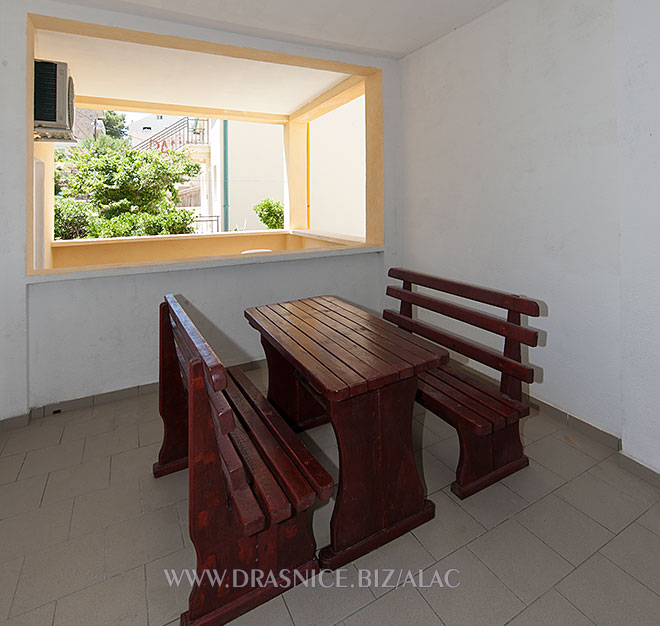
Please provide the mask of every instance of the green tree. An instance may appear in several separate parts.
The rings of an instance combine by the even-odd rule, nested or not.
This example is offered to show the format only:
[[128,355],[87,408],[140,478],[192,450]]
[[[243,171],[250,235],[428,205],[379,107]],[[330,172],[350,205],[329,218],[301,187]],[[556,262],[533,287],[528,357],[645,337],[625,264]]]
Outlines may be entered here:
[[191,160],[185,152],[170,150],[165,152],[144,150],[140,151],[130,148],[106,151],[95,142],[88,147],[78,147],[70,150],[69,157],[72,168],[61,195],[87,199],[105,218],[111,218],[125,212],[135,213],[142,212],[154,214],[175,208],[178,201],[177,185],[186,182],[201,172],[201,166]]
[[278,201],[276,202],[269,198],[268,198],[253,207],[253,208],[260,220],[269,229],[282,229],[284,226],[284,209],[282,204]]
[[107,135],[119,139],[125,137],[127,130],[125,120],[125,114],[120,114],[113,111],[105,111],[103,120]]
[[201,165],[192,161],[184,151],[138,151],[129,147],[125,141],[111,138],[85,141],[83,145],[71,149],[65,154],[57,154],[56,162],[55,237],[63,239],[86,237],[109,237],[191,233],[194,211],[176,207],[178,199],[177,185],[186,182],[201,172]]

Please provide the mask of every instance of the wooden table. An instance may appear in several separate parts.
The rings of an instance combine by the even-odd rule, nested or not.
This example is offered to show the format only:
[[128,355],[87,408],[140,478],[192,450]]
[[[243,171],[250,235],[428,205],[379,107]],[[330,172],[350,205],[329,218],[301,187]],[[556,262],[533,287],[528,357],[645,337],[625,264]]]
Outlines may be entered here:
[[319,556],[321,567],[335,569],[432,519],[435,512],[434,504],[426,498],[415,464],[412,437],[412,417],[418,374],[447,362],[448,354],[445,350],[337,298],[324,296],[246,309],[245,315],[250,324],[260,333],[268,364],[269,378],[268,399],[300,430],[331,421],[337,439],[340,461],[339,488],[331,522],[331,544],[322,549]]

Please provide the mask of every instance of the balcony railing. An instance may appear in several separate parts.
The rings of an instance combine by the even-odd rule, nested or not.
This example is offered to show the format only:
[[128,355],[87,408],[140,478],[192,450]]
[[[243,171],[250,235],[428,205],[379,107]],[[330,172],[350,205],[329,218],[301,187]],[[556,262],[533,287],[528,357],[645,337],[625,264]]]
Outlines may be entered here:
[[189,145],[202,145],[208,143],[208,136],[209,120],[205,118],[199,118],[183,117],[153,136],[136,145],[135,150],[159,150],[164,151],[170,149],[179,149]]

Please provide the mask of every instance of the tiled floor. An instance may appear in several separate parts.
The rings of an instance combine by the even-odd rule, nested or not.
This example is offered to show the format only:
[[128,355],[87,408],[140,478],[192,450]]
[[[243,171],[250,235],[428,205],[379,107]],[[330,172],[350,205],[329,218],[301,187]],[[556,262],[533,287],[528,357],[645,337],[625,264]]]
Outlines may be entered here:
[[[532,415],[522,425],[530,467],[462,502],[449,491],[458,452],[454,430],[418,406],[414,431],[420,471],[437,511],[435,519],[349,566],[344,588],[295,588],[234,622],[251,626],[369,626],[373,625],[518,626],[657,626],[660,622],[660,490],[621,468],[614,450],[542,414]],[[169,589],[162,570],[194,567],[194,552],[187,536],[187,476],[184,471],[155,481],[149,470],[157,455],[162,431],[154,393],[44,418],[18,430],[0,430],[0,626],[170,626],[185,608],[189,588]],[[397,588],[358,585],[358,570],[422,570],[424,582],[452,568],[458,587],[405,585]],[[330,426],[324,426],[304,434],[309,446],[337,477],[338,452]],[[313,524],[319,546],[327,544],[332,501],[314,511]],[[266,383],[263,369],[248,373],[261,387]]]

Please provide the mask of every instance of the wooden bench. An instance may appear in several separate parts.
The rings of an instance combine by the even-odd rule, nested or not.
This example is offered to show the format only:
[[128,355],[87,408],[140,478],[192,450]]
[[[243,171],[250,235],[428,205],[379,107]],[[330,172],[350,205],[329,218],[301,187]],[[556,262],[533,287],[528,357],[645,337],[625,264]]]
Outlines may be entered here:
[[[453,351],[501,372],[500,391],[466,368],[457,367],[453,361],[419,376],[417,401],[457,429],[460,446],[460,457],[452,490],[459,498],[465,498],[528,465],[519,434],[519,419],[529,414],[529,407],[522,402],[522,382],[533,383],[534,369],[522,363],[521,345],[537,346],[538,332],[521,326],[521,315],[540,316],[539,307],[536,302],[514,295],[399,268],[392,268],[387,275],[403,281],[402,287],[387,286],[386,294],[401,301],[399,312],[385,309],[382,316],[404,329],[433,341]],[[505,337],[502,353],[482,346],[413,317],[413,307],[419,307]],[[508,310],[507,320],[411,290],[414,285]]]
[[[306,512],[317,500],[326,501],[333,493],[333,480],[239,367],[225,368],[173,296],[167,295],[161,306],[161,349],[160,409],[165,425],[165,438],[153,473],[158,477],[189,465],[189,518],[190,536],[197,553],[197,571],[202,583],[194,586],[189,598],[189,609],[181,617],[181,625],[216,626],[227,622],[283,592],[289,587],[312,576],[319,568],[315,555],[316,545],[310,533]],[[215,585],[209,576],[214,571],[223,583]],[[185,457],[180,440],[172,437],[187,439]]]

